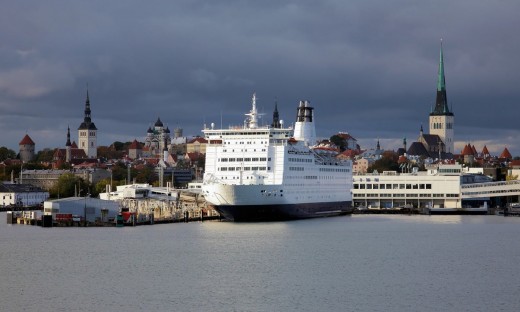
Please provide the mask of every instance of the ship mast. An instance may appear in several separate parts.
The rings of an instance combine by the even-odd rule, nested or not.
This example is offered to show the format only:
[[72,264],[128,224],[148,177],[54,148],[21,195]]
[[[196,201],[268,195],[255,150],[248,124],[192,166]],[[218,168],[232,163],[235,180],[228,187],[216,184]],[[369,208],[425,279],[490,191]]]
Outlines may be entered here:
[[257,128],[258,124],[258,115],[256,105],[256,100],[257,100],[256,96],[256,92],[254,92],[252,98],[252,108],[249,113],[248,113],[244,115],[249,116],[247,127],[251,129],[253,129]]

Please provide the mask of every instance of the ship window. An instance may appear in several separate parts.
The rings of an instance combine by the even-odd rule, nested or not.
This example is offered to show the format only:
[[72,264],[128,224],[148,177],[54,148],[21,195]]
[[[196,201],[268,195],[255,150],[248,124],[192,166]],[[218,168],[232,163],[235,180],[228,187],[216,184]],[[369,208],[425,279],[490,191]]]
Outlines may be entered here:
[[426,184],[426,189],[431,189],[431,184]]

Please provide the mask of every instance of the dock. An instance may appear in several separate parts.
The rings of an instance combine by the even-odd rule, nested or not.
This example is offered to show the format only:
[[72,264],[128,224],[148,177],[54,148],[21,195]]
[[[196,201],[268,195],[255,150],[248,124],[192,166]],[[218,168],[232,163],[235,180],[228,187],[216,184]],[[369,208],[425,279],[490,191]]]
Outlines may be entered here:
[[[105,201],[94,198],[76,198],[62,199],[44,203],[44,207],[6,207],[7,224],[34,225],[45,227],[83,227],[132,226],[201,221],[216,220],[222,219],[219,213],[208,204],[200,194],[186,191],[177,191],[175,197],[153,196],[138,198],[122,198],[112,201]],[[115,207],[108,207],[105,202],[109,202]]]

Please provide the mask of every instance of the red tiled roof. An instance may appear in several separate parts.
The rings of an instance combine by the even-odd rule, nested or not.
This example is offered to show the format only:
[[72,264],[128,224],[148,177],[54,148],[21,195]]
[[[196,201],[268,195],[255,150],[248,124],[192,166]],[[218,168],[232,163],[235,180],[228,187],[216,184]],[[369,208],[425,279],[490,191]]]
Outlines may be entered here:
[[197,142],[202,143],[207,143],[207,139],[206,141],[205,139],[201,137],[197,137],[193,139],[188,142],[189,143],[193,143]]
[[485,155],[489,155],[490,154],[487,148],[487,146],[484,146],[483,151],[482,149],[482,154]]
[[19,143],[19,145],[35,145],[34,141],[30,138],[28,134],[27,133]]
[[342,153],[340,154],[347,157],[353,157],[360,154],[360,151],[358,150],[347,149],[349,150],[346,150]]
[[192,152],[190,153],[186,153],[186,156],[185,157],[191,161],[195,161],[199,159],[203,154],[201,153],[196,152]]
[[467,144],[462,151],[462,153],[461,154],[465,156],[472,155],[474,155],[472,147],[468,144]]
[[74,169],[75,168],[94,168],[98,165],[95,163],[91,163],[84,161],[82,163],[75,165]]
[[507,147],[506,147],[500,155],[499,158],[512,159],[512,156],[508,150]]
[[337,136],[345,140],[351,139],[357,141],[356,139],[349,134],[347,133],[341,133],[341,132],[337,134]]
[[509,167],[520,167],[520,160],[511,160],[513,161],[509,162]]
[[472,149],[473,155],[477,155],[478,154],[476,149],[474,145],[473,144]]

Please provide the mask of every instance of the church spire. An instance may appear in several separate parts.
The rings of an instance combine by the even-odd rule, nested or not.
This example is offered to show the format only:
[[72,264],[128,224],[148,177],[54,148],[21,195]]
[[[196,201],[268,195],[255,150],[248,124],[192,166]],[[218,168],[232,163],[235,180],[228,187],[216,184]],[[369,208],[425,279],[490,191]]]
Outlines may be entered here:
[[90,123],[91,121],[91,113],[89,97],[88,87],[88,83],[87,85],[87,92],[86,96],[85,111],[84,110],[85,115],[84,119],[85,123]]
[[439,59],[438,75],[437,84],[437,90],[435,107],[432,111],[431,115],[448,115],[452,116],[453,114],[449,109],[447,101],[446,90],[445,78],[444,69],[444,63],[443,50],[442,39],[441,39]]
[[442,42],[442,38],[441,40],[440,47],[439,66],[438,70],[438,74],[437,91],[441,91],[446,89],[445,86],[444,67],[443,55]]
[[67,139],[66,144],[67,148],[69,146],[71,146],[70,135],[70,128],[68,125],[67,134]]
[[91,118],[91,110],[89,96],[88,84],[87,83],[86,97],[84,115],[84,120],[81,124],[78,130],[97,130],[97,129]]
[[276,128],[281,128],[281,124],[279,119],[279,115],[277,107],[277,102],[275,99],[275,108],[273,114],[273,121],[271,127]]

